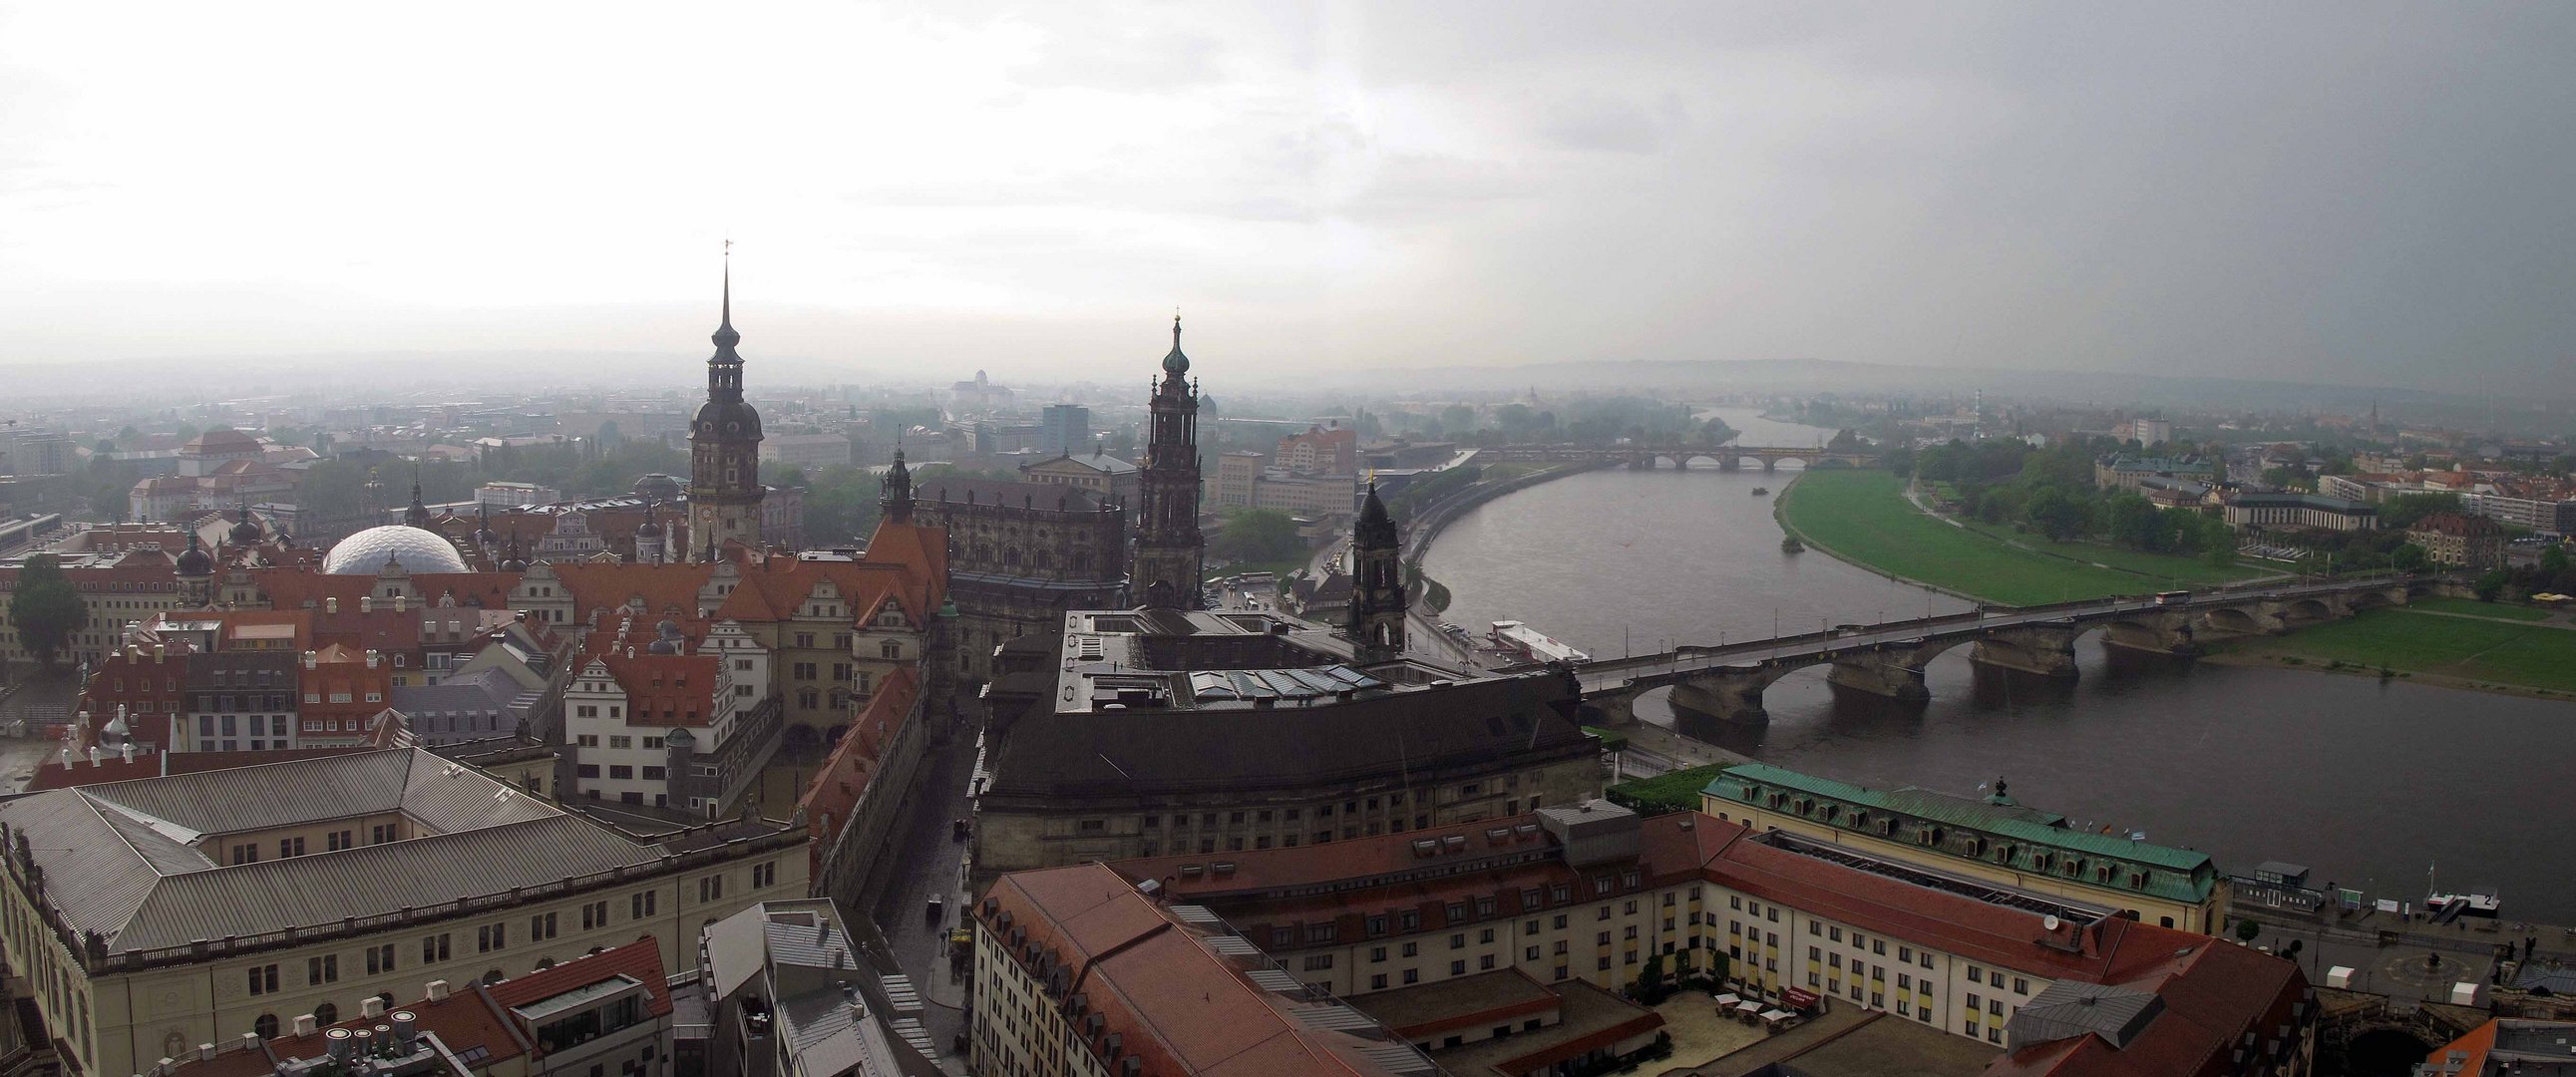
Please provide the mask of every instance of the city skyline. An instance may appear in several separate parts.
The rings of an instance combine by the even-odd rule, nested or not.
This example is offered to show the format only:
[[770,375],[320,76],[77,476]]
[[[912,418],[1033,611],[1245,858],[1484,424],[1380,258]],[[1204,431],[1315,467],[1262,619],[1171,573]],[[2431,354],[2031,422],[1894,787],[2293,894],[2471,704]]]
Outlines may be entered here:
[[2145,12],[1626,8],[1579,20],[1539,5],[1480,11],[1322,6],[1128,12],[1101,19],[803,8],[734,13],[715,26],[652,10],[609,23],[566,9],[423,25],[336,9],[325,16],[160,10],[161,35],[124,36],[77,7],[0,12],[0,78],[14,88],[0,145],[0,199],[14,225],[0,244],[0,367],[40,385],[90,362],[236,356],[282,372],[329,357],[498,353],[563,355],[566,377],[609,376],[626,355],[684,355],[705,326],[720,243],[733,237],[756,359],[809,369],[1003,368],[1072,380],[1142,353],[1147,325],[1179,303],[1220,361],[1351,371],[1603,361],[1816,359],[1903,367],[2145,372],[2553,394],[2572,322],[2550,295],[2576,224],[2552,196],[2576,163],[2560,142],[2525,135],[2565,106],[2568,17],[2537,9],[2292,8]]

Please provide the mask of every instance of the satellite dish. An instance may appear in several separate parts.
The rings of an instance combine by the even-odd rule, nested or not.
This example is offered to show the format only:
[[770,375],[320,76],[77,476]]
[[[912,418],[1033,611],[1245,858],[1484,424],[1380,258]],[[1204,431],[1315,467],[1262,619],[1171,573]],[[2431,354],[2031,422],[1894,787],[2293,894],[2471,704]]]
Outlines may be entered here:
[[2052,933],[2059,929],[2060,925],[2059,918],[2052,914],[2044,916],[2043,921],[2044,930]]

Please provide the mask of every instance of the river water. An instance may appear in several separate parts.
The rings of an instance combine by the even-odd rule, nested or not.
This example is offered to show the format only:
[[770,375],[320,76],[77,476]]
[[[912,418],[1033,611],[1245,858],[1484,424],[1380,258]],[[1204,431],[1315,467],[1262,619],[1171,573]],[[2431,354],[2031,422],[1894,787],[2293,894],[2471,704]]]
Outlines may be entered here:
[[[2576,925],[2576,841],[2567,838],[2565,761],[2576,756],[2576,705],[2318,673],[2172,660],[2103,648],[2096,633],[2079,642],[2080,677],[2069,683],[1985,669],[1956,647],[1928,667],[1931,701],[1910,706],[1828,685],[1822,665],[1788,676],[1766,693],[1767,723],[1684,722],[1682,732],[1781,766],[1883,788],[1912,784],[1966,795],[2002,776],[2022,803],[2211,852],[2224,870],[2248,874],[2260,860],[2284,860],[2312,867],[2311,885],[2333,882],[2394,900],[2421,902],[2433,867],[2443,888],[2499,887],[2506,918]],[[1658,651],[1671,639],[1699,642],[1960,610],[1960,601],[1888,580],[1816,552],[1784,555],[1762,486],[1780,489],[1795,471],[1723,473],[1706,464],[1686,472],[1609,470],[1568,477],[1489,503],[1450,525],[1425,560],[1424,571],[1454,592],[1446,618],[1480,632],[1492,619],[1519,619],[1601,657]],[[1721,409],[1746,444],[1806,445],[1831,432],[1761,420],[1752,411]],[[1659,693],[1639,703],[1640,718],[1670,725],[1675,718]]]

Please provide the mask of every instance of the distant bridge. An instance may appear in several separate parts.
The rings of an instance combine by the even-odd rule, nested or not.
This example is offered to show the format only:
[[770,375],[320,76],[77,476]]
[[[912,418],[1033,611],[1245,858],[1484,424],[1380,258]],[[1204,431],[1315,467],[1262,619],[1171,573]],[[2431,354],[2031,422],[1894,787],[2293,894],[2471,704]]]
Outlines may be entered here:
[[1881,461],[1876,450],[1688,444],[1597,446],[1559,445],[1520,445],[1480,449],[1474,454],[1477,462],[1521,462],[1554,463],[1577,462],[1618,463],[1637,469],[1654,469],[1668,462],[1671,467],[1687,470],[1697,460],[1713,461],[1720,470],[1741,470],[1747,460],[1758,462],[1764,471],[1773,471],[1782,461],[1795,461],[1808,468],[1824,464],[1857,467],[1875,466]]
[[2204,640],[2278,634],[2435,593],[2450,580],[2394,577],[2208,591],[2165,603],[2150,597],[2122,597],[1931,617],[1715,646],[1683,646],[1661,654],[1583,662],[1572,667],[1586,701],[1614,720],[1631,717],[1637,697],[1669,686],[1674,709],[1741,722],[1762,719],[1764,689],[1795,670],[1830,663],[1832,684],[1897,699],[1928,699],[1924,668],[1937,656],[1960,645],[1972,645],[1972,661],[2057,678],[2077,675],[2074,643],[2097,629],[2109,645],[2168,655],[2192,654]]

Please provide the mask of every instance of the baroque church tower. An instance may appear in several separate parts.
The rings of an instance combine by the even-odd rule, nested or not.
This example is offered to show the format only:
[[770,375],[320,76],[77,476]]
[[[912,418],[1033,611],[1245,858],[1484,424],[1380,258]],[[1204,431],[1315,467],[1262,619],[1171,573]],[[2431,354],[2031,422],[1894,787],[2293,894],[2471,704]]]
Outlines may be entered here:
[[1402,656],[1406,647],[1407,592],[1401,568],[1400,531],[1379,497],[1372,480],[1355,526],[1351,551],[1352,593],[1346,616],[1346,631],[1360,664],[1389,661]]
[[1135,547],[1129,582],[1131,596],[1139,605],[1152,608],[1197,609],[1201,607],[1205,539],[1198,525],[1200,473],[1196,441],[1196,423],[1199,399],[1196,386],[1186,378],[1190,362],[1180,347],[1180,319],[1174,318],[1172,349],[1162,361],[1163,375],[1151,399],[1147,452],[1140,471],[1141,487]]
[[758,452],[762,437],[759,415],[743,398],[743,359],[735,352],[741,336],[730,324],[729,263],[725,275],[721,324],[711,337],[716,349],[707,363],[707,400],[698,411],[691,428],[692,468],[688,492],[692,544],[702,546],[698,556],[711,558],[728,540],[756,547],[760,541],[761,505],[765,492],[758,475]]

